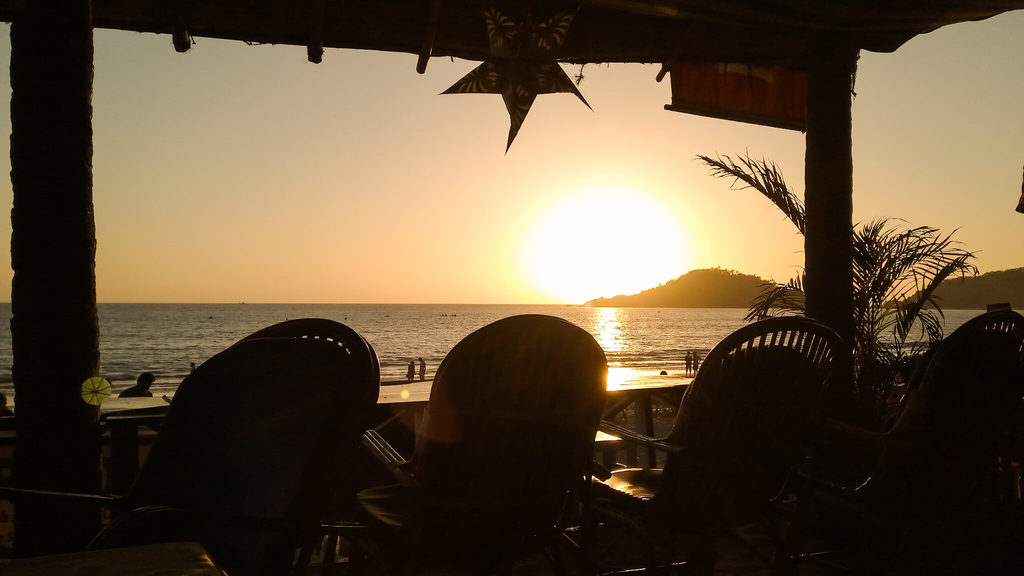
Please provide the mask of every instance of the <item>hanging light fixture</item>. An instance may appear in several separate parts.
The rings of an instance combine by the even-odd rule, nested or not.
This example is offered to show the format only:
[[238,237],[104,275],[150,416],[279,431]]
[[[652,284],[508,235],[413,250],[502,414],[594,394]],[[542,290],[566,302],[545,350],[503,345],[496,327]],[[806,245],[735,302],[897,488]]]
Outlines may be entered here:
[[534,20],[528,16],[521,21],[514,20],[492,7],[486,10],[485,14],[491,57],[446,90],[442,94],[467,93],[489,93],[502,95],[510,118],[510,129],[505,152],[511,145],[537,95],[562,92],[573,94],[589,108],[590,106],[558,63],[554,54],[564,41],[576,12],[563,11],[545,20]]

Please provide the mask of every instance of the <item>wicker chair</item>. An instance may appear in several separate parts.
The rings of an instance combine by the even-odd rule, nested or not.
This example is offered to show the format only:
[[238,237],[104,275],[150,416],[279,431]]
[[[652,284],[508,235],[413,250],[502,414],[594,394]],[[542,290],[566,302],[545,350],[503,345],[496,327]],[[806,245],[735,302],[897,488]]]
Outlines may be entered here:
[[809,474],[798,496],[804,503],[793,532],[803,537],[789,545],[795,559],[827,562],[854,572],[925,573],[1018,573],[1024,559],[1024,511],[1021,500],[1022,447],[1019,429],[1024,388],[1024,316],[1008,310],[985,313],[965,323],[940,343],[933,352],[916,387],[907,396],[901,416],[889,431],[875,434],[840,422],[831,422],[831,439],[837,450],[874,451],[877,464],[861,478],[839,484],[831,475]]
[[607,553],[621,551],[622,547],[589,545],[597,564],[607,571],[636,568],[629,563],[643,562],[648,568],[672,566],[685,562],[693,572],[712,571],[716,562],[716,542],[723,536],[733,536],[736,541],[746,543],[733,529],[767,511],[794,472],[809,455],[828,402],[830,385],[843,348],[840,338],[824,324],[802,317],[784,317],[756,322],[741,328],[719,343],[708,355],[682,400],[671,434],[662,439],[649,438],[611,422],[602,422],[601,431],[667,452],[663,469],[618,469],[596,490],[598,518],[603,524],[593,537],[599,542],[626,526],[648,546],[638,548],[644,555],[621,558]]
[[416,433],[415,456],[406,460],[372,429],[364,441],[395,474],[400,483],[359,493],[371,530],[357,539],[373,564],[389,573],[410,573],[431,569],[461,569],[484,572],[508,565],[535,552],[554,549],[564,525],[586,489],[594,439],[604,401],[607,367],[604,352],[589,333],[562,319],[541,315],[522,315],[502,319],[473,332],[454,347],[438,367],[428,404]]
[[[335,343],[349,356],[356,369],[354,380],[380,383],[380,366],[378,357],[371,344],[353,329],[337,321],[321,318],[301,318],[284,321],[261,329],[241,339],[240,343],[262,338],[292,338],[318,340]],[[323,472],[320,476],[324,481],[316,507],[322,520],[338,521],[355,515],[355,493],[359,490],[373,484],[371,464],[362,452],[341,458],[329,452],[323,452],[322,457]],[[336,533],[323,533],[313,529],[306,537],[295,563],[297,572],[304,570],[318,550],[322,551],[321,572],[326,576],[331,574],[337,560],[339,537]],[[364,429],[378,423],[372,410],[364,410],[359,415],[360,426]]]
[[200,541],[219,565],[233,575],[288,575],[296,552],[308,530],[319,526],[320,506],[337,480],[326,456],[343,461],[355,456],[364,427],[362,416],[375,404],[379,384],[364,361],[366,352],[342,342],[288,337],[246,338],[204,362],[180,383],[147,458],[132,486],[124,496],[86,495],[17,490],[15,498],[44,497],[87,499],[110,507],[116,512],[114,521],[94,538],[90,547],[112,547],[181,540]]
[[261,329],[243,338],[240,342],[261,338],[276,337],[310,339],[317,339],[335,343],[343,348],[344,352],[353,357],[354,361],[363,365],[366,372],[358,378],[380,382],[380,369],[379,360],[371,344],[353,329],[336,321],[320,318],[300,318],[281,322]]

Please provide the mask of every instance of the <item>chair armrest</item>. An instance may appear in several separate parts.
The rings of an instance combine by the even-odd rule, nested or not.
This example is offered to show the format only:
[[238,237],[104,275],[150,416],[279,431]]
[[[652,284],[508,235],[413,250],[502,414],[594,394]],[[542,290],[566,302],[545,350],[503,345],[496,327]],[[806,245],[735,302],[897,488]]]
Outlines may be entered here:
[[89,544],[89,549],[129,546],[149,543],[155,541],[186,541],[199,540],[211,529],[228,531],[242,529],[268,533],[303,532],[316,532],[319,528],[319,521],[300,521],[288,518],[238,514],[200,509],[189,509],[170,506],[153,505],[133,508],[116,517],[95,536]]
[[793,491],[811,494],[820,499],[838,498],[847,499],[857,498],[871,484],[873,479],[872,475],[845,478],[839,475],[824,473],[812,465],[805,467],[798,467],[788,479],[784,491]]
[[824,419],[824,427],[826,435],[832,439],[837,439],[847,441],[851,440],[868,444],[877,444],[883,442],[886,434],[882,432],[877,432],[840,420],[830,417]]
[[369,451],[371,455],[388,469],[395,477],[398,482],[404,486],[412,487],[418,484],[414,477],[408,469],[411,463],[404,457],[381,435],[374,428],[363,433],[362,445]]
[[368,525],[357,522],[341,521],[320,522],[319,529],[320,533],[324,535],[333,535],[348,538],[356,537],[368,533],[371,529]]
[[816,476],[828,479],[831,484],[851,486],[860,484],[875,471],[891,438],[889,433],[875,431],[833,418],[825,418],[820,435],[817,439],[810,465],[804,468],[805,475]]
[[595,461],[590,461],[588,468],[589,473],[595,478],[601,481],[608,480],[612,475],[611,471],[600,463]]
[[602,420],[599,425],[599,430],[608,434],[616,436],[622,439],[642,446],[656,449],[675,454],[681,453],[681,447],[674,444],[670,443],[663,439],[658,439],[641,434],[633,430],[606,420]]
[[114,506],[122,504],[124,500],[122,496],[118,496],[106,494],[88,493],[77,493],[47,490],[43,490],[24,488],[9,486],[0,486],[0,500],[9,500],[22,497],[35,498],[45,498],[82,501],[91,501],[101,505],[109,505]]

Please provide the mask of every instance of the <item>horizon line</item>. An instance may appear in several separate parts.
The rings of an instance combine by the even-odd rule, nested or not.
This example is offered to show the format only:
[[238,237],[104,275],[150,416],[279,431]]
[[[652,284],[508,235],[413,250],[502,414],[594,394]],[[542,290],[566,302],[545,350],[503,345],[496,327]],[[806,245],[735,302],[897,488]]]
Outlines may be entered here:
[[[534,302],[514,303],[471,303],[449,302],[308,302],[294,301],[290,302],[278,301],[142,301],[98,301],[96,305],[107,304],[138,305],[269,305],[303,305],[307,306],[330,305],[365,305],[369,306],[380,305],[459,306],[561,306],[580,307],[587,306],[585,302],[580,304],[566,303],[538,303]],[[0,305],[11,304],[10,300],[0,301]],[[604,297],[598,297],[591,300],[599,299]]]

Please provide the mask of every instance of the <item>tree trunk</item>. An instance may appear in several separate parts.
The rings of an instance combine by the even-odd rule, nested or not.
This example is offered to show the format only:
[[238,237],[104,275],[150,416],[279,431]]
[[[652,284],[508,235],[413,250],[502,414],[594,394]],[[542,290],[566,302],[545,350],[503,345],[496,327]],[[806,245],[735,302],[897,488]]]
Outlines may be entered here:
[[805,290],[807,315],[829,325],[847,342],[849,355],[843,361],[844,382],[848,386],[853,384],[852,351],[855,327],[853,315],[853,198],[852,109],[853,85],[858,51],[845,47],[841,42],[825,40],[816,45],[808,71],[808,92],[805,170]]
[[853,233],[852,93],[857,53],[840,45],[821,43],[816,51],[808,73],[808,88],[805,179],[806,230],[805,234],[806,306],[808,315],[829,324],[849,343],[853,343],[853,277],[852,273]]
[[[14,196],[12,215],[12,337],[18,435],[14,464],[17,486],[95,493],[100,487],[98,409],[81,400],[81,383],[98,372],[99,360],[95,281],[95,229],[92,201],[92,143],[91,106],[93,67],[91,0],[31,0],[11,24],[11,174]],[[93,507],[79,507],[66,503],[21,499],[15,509],[16,545],[19,555],[32,555],[81,548],[99,528],[99,512]]]

